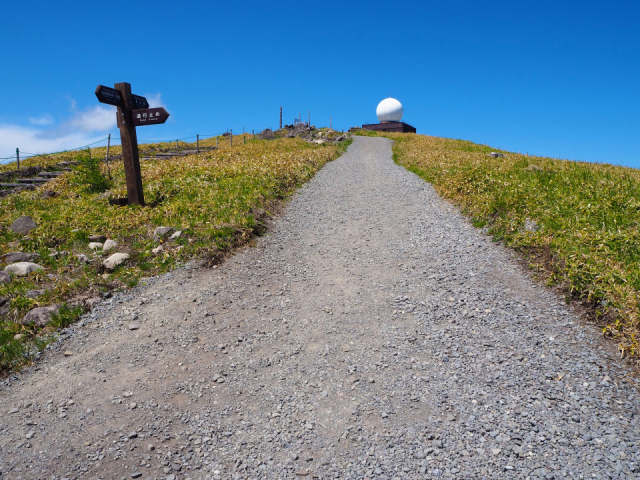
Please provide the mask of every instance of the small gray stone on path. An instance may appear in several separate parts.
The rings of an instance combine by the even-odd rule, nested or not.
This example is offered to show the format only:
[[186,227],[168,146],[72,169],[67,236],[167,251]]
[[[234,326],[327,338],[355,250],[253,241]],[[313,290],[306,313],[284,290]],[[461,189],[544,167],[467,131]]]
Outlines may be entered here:
[[3,271],[0,271],[0,284],[10,283],[11,282],[11,278],[9,274]]
[[95,297],[89,297],[85,299],[83,303],[86,307],[90,309],[101,302],[102,301],[102,297],[98,296],[93,296]]
[[113,240],[109,239],[104,242],[102,249],[103,253],[106,253],[114,249],[118,246],[118,243]]

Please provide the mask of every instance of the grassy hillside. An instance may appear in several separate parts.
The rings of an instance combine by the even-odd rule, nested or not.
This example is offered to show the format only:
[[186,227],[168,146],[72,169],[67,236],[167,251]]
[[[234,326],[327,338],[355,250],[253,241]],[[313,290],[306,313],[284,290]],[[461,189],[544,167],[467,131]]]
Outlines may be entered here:
[[640,170],[611,165],[559,160],[504,152],[505,158],[491,158],[487,153],[499,150],[465,141],[410,134],[384,134],[395,140],[394,157],[396,161],[434,185],[439,194],[451,200],[480,227],[487,227],[494,237],[524,254],[541,279],[562,289],[568,300],[578,301],[589,307],[595,320],[606,335],[618,341],[621,354],[637,360],[639,355],[640,281]]
[[[100,168],[108,190],[92,188],[78,172],[70,172],[37,189],[0,198],[0,255],[10,252],[34,252],[41,256],[36,262],[45,269],[0,285],[0,296],[5,298],[4,314],[0,313],[0,371],[24,361],[25,348],[30,348],[42,334],[70,322],[83,311],[82,301],[114,289],[135,285],[139,278],[163,272],[193,257],[208,257],[214,261],[236,246],[245,242],[262,229],[262,222],[279,200],[287,197],[327,162],[337,157],[347,145],[313,145],[300,139],[252,140],[248,134],[245,145],[243,136],[235,136],[233,148],[221,140],[219,149],[191,156],[141,162],[146,206],[115,207],[108,203],[108,197],[127,197],[122,161],[110,163],[110,180],[103,164]],[[19,322],[31,308],[66,302],[77,307],[63,309],[57,320],[42,331],[32,325],[23,326]],[[103,235],[118,242],[118,247],[108,254],[89,250],[89,235]],[[26,214],[39,225],[26,236],[15,233],[8,228],[15,219]],[[128,253],[131,257],[127,263],[112,272],[103,269],[102,260],[114,252]],[[38,165],[50,166],[63,160],[78,160],[76,152],[37,158]],[[165,225],[183,233],[176,239],[153,239],[154,228]],[[58,194],[50,199],[42,195],[48,189]],[[78,261],[77,254],[87,255],[89,264]],[[45,290],[44,294],[34,296],[32,290]],[[105,154],[95,149],[92,156]],[[207,142],[215,146],[215,138]]]

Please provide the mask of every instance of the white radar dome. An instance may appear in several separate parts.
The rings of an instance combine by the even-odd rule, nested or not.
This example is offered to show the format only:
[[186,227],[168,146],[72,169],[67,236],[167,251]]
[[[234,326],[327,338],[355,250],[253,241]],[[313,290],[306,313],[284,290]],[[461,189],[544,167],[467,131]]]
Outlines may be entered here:
[[401,103],[397,100],[390,97],[380,102],[376,110],[377,117],[380,122],[400,122],[402,118],[403,114],[403,107]]

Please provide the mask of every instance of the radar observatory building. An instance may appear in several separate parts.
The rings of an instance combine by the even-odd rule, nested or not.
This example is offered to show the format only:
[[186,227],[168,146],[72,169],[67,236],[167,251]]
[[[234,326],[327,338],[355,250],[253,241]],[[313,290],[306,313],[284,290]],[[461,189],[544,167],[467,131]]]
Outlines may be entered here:
[[416,133],[416,128],[401,121],[404,113],[402,104],[396,99],[390,97],[383,100],[377,105],[376,114],[380,123],[374,124],[366,124],[362,125],[362,129],[377,131]]

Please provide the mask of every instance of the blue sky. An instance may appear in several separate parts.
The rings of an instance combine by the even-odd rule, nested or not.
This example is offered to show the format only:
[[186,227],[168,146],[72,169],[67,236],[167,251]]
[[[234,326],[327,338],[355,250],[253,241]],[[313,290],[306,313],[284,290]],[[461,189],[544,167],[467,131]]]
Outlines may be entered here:
[[343,129],[375,121],[376,103],[391,95],[404,103],[404,120],[425,134],[465,139],[513,151],[562,158],[640,166],[640,1],[425,1],[412,5],[401,2],[200,2],[136,1],[83,2],[62,0],[58,2],[3,2],[1,58],[0,158],[15,154],[15,148],[34,153],[76,147],[117,133],[114,107],[99,104],[93,93],[97,85],[128,81],[135,93],[148,96],[153,105],[164,105],[172,114],[167,124],[138,128],[139,140],[167,140],[194,135],[277,127],[280,104],[287,124],[310,109],[312,124],[327,126],[332,115],[334,128]]

